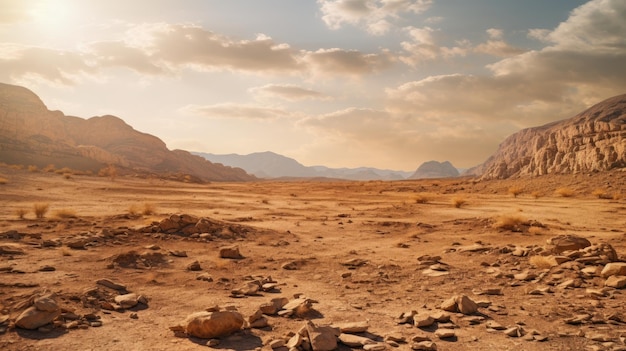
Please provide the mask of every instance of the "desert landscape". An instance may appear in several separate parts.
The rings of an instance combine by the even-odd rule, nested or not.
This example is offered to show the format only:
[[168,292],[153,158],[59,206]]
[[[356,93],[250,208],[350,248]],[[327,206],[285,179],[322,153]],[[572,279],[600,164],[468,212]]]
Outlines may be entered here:
[[[625,259],[626,172],[616,170],[592,174],[556,175],[517,180],[436,179],[391,182],[311,181],[278,182],[272,181],[197,184],[154,179],[65,175],[4,166],[0,217],[1,325],[0,345],[3,350],[130,349],[170,350],[219,349],[245,350],[266,349],[325,349],[306,338],[306,323],[311,322],[323,333],[330,333],[337,349],[498,350],[625,350],[624,278],[607,275],[605,267]],[[189,314],[220,309],[237,312],[244,318],[242,325],[215,337],[201,338],[186,333],[183,323]],[[53,300],[56,310],[52,322],[30,329],[19,327],[20,314],[42,296]],[[117,298],[134,294],[130,303]]]

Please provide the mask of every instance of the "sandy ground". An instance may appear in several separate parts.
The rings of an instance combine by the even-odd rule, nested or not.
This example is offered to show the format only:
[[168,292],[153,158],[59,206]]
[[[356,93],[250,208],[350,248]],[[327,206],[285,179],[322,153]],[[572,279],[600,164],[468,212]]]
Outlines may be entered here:
[[[314,312],[305,318],[269,317],[269,328],[243,330],[221,339],[217,349],[238,350],[270,349],[266,342],[297,331],[309,318],[319,325],[358,321],[369,322],[368,337],[381,341],[392,332],[405,337],[408,342],[386,348],[410,351],[414,334],[430,337],[440,350],[620,350],[626,337],[625,293],[619,289],[603,288],[604,279],[595,274],[584,275],[571,266],[539,267],[530,263],[530,256],[539,255],[547,239],[566,233],[588,238],[592,244],[609,243],[623,260],[626,256],[626,172],[481,182],[468,179],[385,182],[277,182],[191,184],[150,179],[73,176],[67,180],[62,175],[1,168],[0,173],[6,184],[0,184],[0,289],[0,316],[9,316],[0,330],[0,350],[207,350],[207,340],[177,337],[169,328],[182,322],[188,314],[213,306],[234,307],[246,317],[272,298],[302,294],[317,301]],[[39,332],[14,328],[11,322],[21,312],[19,303],[43,291],[55,292],[64,311],[96,315],[103,326],[80,329],[51,328]],[[452,314],[456,337],[440,341],[433,333],[437,326],[421,329],[409,324],[398,324],[400,314],[411,310],[436,312],[443,301],[460,293],[483,303],[476,320],[461,314]],[[246,234],[205,239],[174,234],[153,233],[142,230],[174,214],[186,214],[249,227]],[[103,277],[125,285],[128,291],[147,296],[149,304],[122,311],[110,311],[86,302],[87,292]],[[278,283],[278,290],[240,298],[231,297],[231,292],[257,277],[270,277]],[[120,266],[117,256],[131,252],[159,254],[163,261],[135,267]],[[541,342],[512,337],[485,327],[490,320],[507,327],[516,326],[545,337]],[[418,258],[426,255],[440,256],[448,274],[429,277]],[[237,245],[245,258],[237,260],[219,258],[219,247]],[[594,317],[578,325],[566,324],[566,318],[586,313]],[[82,249],[71,249],[67,244],[77,238],[95,238]],[[512,229],[498,227],[500,219],[517,219],[525,223]],[[50,205],[45,217],[36,219],[32,207],[37,203]],[[542,278],[521,281],[514,275],[525,272],[538,274]],[[500,288],[501,295],[477,295],[486,288]],[[571,276],[578,280],[577,287],[558,287]],[[529,256],[515,256],[510,251],[530,247]],[[570,188],[572,197],[557,196],[555,189]],[[487,249],[474,252],[463,250],[478,242]],[[188,264],[199,261],[202,271],[187,271]],[[605,190],[611,199],[591,194],[596,188]],[[345,265],[351,259],[365,260],[357,268]],[[202,272],[212,276],[212,282],[195,279]],[[169,255],[173,250],[186,252],[187,258]],[[44,247],[44,240],[58,240],[59,245]],[[283,269],[283,265],[292,261],[296,270]],[[515,186],[521,193],[515,197],[508,191]],[[146,206],[151,207],[151,214],[141,214]],[[544,287],[544,293],[528,294]],[[39,271],[45,265],[55,270]],[[18,219],[19,209],[27,213]],[[602,290],[602,296],[589,290]]]

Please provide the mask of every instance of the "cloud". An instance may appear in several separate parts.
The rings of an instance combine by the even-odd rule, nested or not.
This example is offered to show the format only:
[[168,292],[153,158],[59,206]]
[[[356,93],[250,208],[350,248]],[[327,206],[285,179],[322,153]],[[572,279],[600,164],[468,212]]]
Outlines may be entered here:
[[166,69],[155,62],[154,58],[143,49],[129,46],[124,42],[120,41],[106,41],[93,43],[87,48],[93,55],[98,66],[103,67],[125,67],[138,72],[152,75],[165,73]]
[[412,13],[417,14],[422,13],[430,8],[433,0],[318,0],[322,14],[322,19],[327,26],[332,29],[338,29],[347,24],[355,26],[363,26],[370,34],[377,35],[382,35],[388,32],[392,26],[390,21],[398,18],[405,14]]
[[306,52],[303,57],[303,61],[307,63],[313,71],[328,75],[334,75],[338,74],[345,75],[361,75],[375,73],[390,66],[392,62],[392,58],[386,51],[379,54],[367,54],[354,50],[345,50],[337,48],[331,49],[322,49],[312,52]]
[[256,95],[275,97],[290,101],[295,101],[309,99],[323,99],[328,98],[323,94],[317,91],[299,87],[295,85],[284,85],[268,84],[263,86],[249,89],[251,92]]
[[89,57],[81,53],[69,51],[19,45],[15,44],[0,44],[0,50],[3,54],[0,58],[0,78],[5,81],[18,80],[21,78],[27,77],[39,80],[43,79],[57,84],[68,85],[73,84],[81,76],[95,73],[94,68],[87,63]]
[[458,41],[456,46],[449,47],[441,45],[438,37],[442,31],[428,27],[419,28],[413,27],[406,27],[405,30],[409,36],[410,40],[402,42],[401,45],[404,51],[400,56],[400,61],[411,66],[415,66],[425,61],[431,61],[440,58],[448,58],[456,56],[466,56],[471,50],[470,43],[465,40]]
[[[626,42],[626,3],[619,0],[593,0],[573,11],[570,17],[551,32],[541,34],[552,43],[541,50],[530,51],[508,57],[486,67],[490,73],[482,75],[440,75],[406,83],[388,90],[389,103],[388,108],[396,113],[414,114],[416,110],[425,118],[442,120],[462,116],[474,121],[505,121],[520,127],[532,126],[570,117],[592,104],[609,97],[626,91]],[[498,40],[503,34],[497,30],[489,30],[491,40]],[[429,44],[427,35],[423,42]]]
[[197,115],[213,119],[237,119],[260,120],[274,120],[280,118],[291,117],[290,113],[282,109],[255,105],[238,104],[230,103],[219,103],[221,104],[207,105],[189,105],[180,109],[182,113]]
[[482,53],[498,57],[508,57],[518,55],[523,53],[527,51],[527,50],[519,48],[512,46],[504,41],[503,38],[504,35],[502,30],[494,28],[486,29],[487,34],[489,35],[489,39],[487,42],[479,44],[474,49],[475,52]]

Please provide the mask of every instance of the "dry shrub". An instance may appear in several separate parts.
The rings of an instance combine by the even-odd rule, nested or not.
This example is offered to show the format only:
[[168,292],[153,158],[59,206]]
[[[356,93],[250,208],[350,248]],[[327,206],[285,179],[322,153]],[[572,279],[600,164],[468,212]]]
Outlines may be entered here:
[[538,235],[543,235],[544,233],[544,228],[535,226],[531,226],[530,228],[529,226],[528,232],[529,234]]
[[0,177],[0,184],[6,184],[8,183],[8,179],[3,177]]
[[31,172],[38,172],[39,170],[37,166],[35,165],[29,165],[28,167],[28,171]]
[[67,167],[63,167],[63,168],[55,170],[54,173],[62,175],[65,174],[72,174],[72,170],[71,169]]
[[613,193],[612,199],[616,201],[620,200],[622,199],[622,195],[619,193],[615,193],[614,195]]
[[425,204],[432,200],[427,196],[423,194],[417,194],[415,198],[415,202],[419,204]]
[[521,187],[517,186],[513,186],[508,189],[508,193],[512,195],[516,198],[517,196],[523,192],[523,190]]
[[54,212],[54,216],[58,218],[77,218],[75,211],[68,209],[61,209]]
[[142,214],[145,215],[152,215],[156,213],[156,208],[154,204],[148,203],[144,203],[143,206]]
[[15,215],[20,219],[24,219],[25,216],[28,212],[28,210],[23,208],[19,208],[15,210]]
[[15,170],[22,170],[24,169],[24,165],[10,165],[9,168]]
[[531,256],[529,259],[529,263],[533,266],[539,269],[548,269],[557,265],[556,261],[550,256],[542,256],[534,255],[536,256]]
[[262,202],[261,203],[265,204],[269,204],[269,200],[265,199],[264,199],[260,201]]
[[111,164],[106,167],[99,170],[98,175],[98,176],[103,177],[109,177],[111,181],[113,181],[117,178],[118,174],[117,168],[112,164]]
[[575,193],[574,190],[570,188],[566,187],[562,187],[555,190],[555,194],[561,197],[567,197],[565,198],[572,197],[576,194]]
[[52,164],[50,164],[48,165],[41,170],[44,172],[51,173],[55,171],[55,166]]
[[452,199],[452,203],[455,208],[460,208],[467,203],[467,200],[465,198],[461,197],[455,197]]
[[537,199],[544,196],[544,194],[538,191],[533,191],[531,194],[531,196],[536,199]]
[[127,210],[130,215],[135,216],[139,214],[141,212],[139,207],[137,204],[133,204],[129,206]]
[[72,178],[72,174],[70,173],[64,173],[63,176],[64,178],[69,180],[70,179]]
[[611,199],[615,199],[615,195],[610,194],[606,191],[603,189],[595,189],[592,193],[592,195],[597,197],[599,199],[606,199],[610,200]]
[[519,215],[514,214],[512,215],[503,215],[498,217],[492,227],[499,229],[512,230],[528,221],[525,218]]
[[34,213],[35,211],[36,218],[44,218],[49,208],[49,204],[47,203],[37,203],[33,205]]
[[71,256],[72,254],[70,250],[68,248],[64,247],[61,250],[62,257],[63,256]]

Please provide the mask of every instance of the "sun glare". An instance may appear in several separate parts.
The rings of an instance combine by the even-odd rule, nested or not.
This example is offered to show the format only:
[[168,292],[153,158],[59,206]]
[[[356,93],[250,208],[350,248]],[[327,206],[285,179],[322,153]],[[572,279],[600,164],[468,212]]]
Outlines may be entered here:
[[72,5],[69,1],[59,0],[44,0],[37,3],[33,8],[31,12],[34,21],[41,29],[54,32],[64,30],[71,28],[72,22],[75,16],[75,12]]

